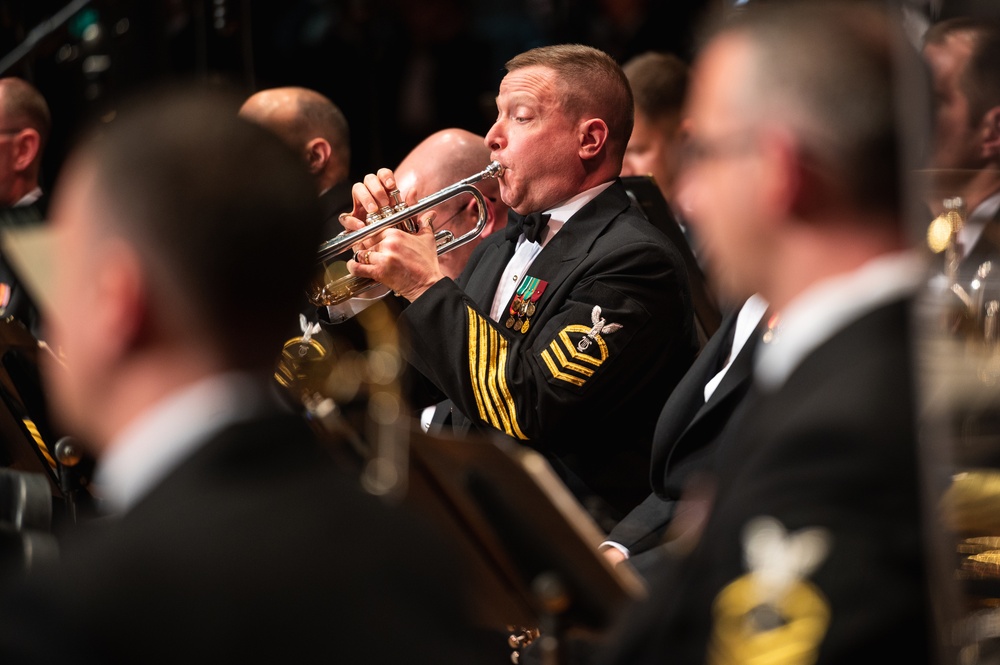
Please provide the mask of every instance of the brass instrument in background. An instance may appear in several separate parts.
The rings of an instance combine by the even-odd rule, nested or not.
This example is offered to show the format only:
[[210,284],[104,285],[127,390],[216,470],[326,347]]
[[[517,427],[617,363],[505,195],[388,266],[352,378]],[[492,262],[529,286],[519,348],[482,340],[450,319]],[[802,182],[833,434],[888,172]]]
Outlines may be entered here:
[[993,261],[1000,260],[995,241],[987,227],[980,233],[976,247],[964,247],[959,236],[967,221],[966,200],[951,193],[946,183],[936,189],[942,212],[927,227],[927,244],[938,260],[924,295],[918,364],[922,381],[922,436],[927,438],[924,464],[931,464],[933,472],[925,475],[937,497],[928,527],[940,538],[933,540],[930,550],[941,569],[935,571],[936,604],[954,620],[950,635],[959,662],[996,662],[1000,651],[1000,440],[1000,276],[992,271]]
[[391,192],[392,205],[383,207],[380,212],[368,215],[365,228],[352,232],[345,232],[321,244],[318,251],[318,261],[322,267],[322,273],[310,287],[308,293],[309,301],[318,307],[337,305],[379,286],[375,280],[350,275],[330,276],[331,266],[324,263],[341,255],[358,243],[387,229],[398,226],[411,233],[417,231],[416,216],[450,199],[463,194],[470,194],[477,200],[479,211],[477,225],[466,233],[456,238],[451,231],[442,230],[435,233],[438,255],[454,250],[473,240],[481,234],[487,222],[487,208],[484,197],[473,185],[483,180],[502,176],[503,167],[494,161],[481,171],[420,200],[410,208],[400,198],[398,189]]

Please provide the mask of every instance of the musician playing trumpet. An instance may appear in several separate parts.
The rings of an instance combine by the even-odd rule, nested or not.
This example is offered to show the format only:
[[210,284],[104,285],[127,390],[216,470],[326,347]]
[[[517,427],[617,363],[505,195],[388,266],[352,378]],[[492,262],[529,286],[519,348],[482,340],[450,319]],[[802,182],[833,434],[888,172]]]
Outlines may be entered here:
[[[498,433],[543,452],[576,496],[606,528],[647,494],[650,437],[661,405],[694,359],[697,346],[686,276],[676,248],[635,209],[618,177],[634,117],[630,87],[619,66],[606,53],[580,45],[557,45],[530,50],[510,60],[497,97],[498,119],[485,137],[491,160],[500,163],[500,198],[511,210],[505,232],[494,232],[475,249],[463,272],[456,278],[447,275],[436,252],[433,228],[444,220],[432,213],[421,217],[415,234],[394,227],[356,244],[350,273],[379,281],[410,302],[400,317],[407,359],[445,398],[436,408],[432,428]],[[404,189],[391,169],[381,169],[353,186],[354,212],[342,221],[349,230],[362,229],[366,215],[392,204],[394,190]]]

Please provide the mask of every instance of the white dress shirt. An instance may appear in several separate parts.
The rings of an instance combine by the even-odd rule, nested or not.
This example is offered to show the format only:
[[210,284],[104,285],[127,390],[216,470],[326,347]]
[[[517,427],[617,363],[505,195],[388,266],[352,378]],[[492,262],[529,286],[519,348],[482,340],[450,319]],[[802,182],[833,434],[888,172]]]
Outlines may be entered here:
[[492,305],[490,315],[493,320],[498,321],[506,312],[506,307],[512,297],[519,282],[524,276],[537,256],[572,216],[587,204],[612,185],[614,181],[608,181],[578,194],[559,205],[543,213],[551,216],[539,242],[528,242],[523,235],[518,239],[516,249],[499,282]]
[[103,512],[117,514],[126,512],[181,463],[215,434],[231,424],[277,408],[274,397],[260,381],[241,373],[229,373],[209,377],[173,393],[131,421],[114,439],[98,463],[93,487]]
[[814,285],[797,297],[783,309],[771,343],[762,346],[756,358],[754,373],[755,382],[760,388],[773,391],[781,386],[806,356],[849,324],[881,306],[917,291],[926,276],[927,266],[917,253],[907,251],[882,256],[866,263],[855,271],[827,279]]
[[967,255],[975,245],[982,233],[987,223],[995,217],[1000,207],[1000,192],[987,198],[968,215],[958,233],[958,240],[962,248],[962,256]]
[[35,187],[15,203],[13,207],[21,207],[31,205],[41,198],[43,193],[40,187]]

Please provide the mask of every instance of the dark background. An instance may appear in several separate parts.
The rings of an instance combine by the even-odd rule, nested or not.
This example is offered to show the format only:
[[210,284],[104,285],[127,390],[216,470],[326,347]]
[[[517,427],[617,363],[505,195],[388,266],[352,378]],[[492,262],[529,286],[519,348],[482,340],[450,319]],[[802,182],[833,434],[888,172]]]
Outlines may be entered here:
[[[495,116],[494,99],[506,59],[529,48],[550,43],[579,42],[602,48],[621,62],[645,50],[671,51],[689,60],[693,52],[695,27],[705,14],[741,2],[736,0],[92,0],[70,19],[45,31],[38,27],[70,4],[70,0],[0,0],[0,54],[5,55],[0,75],[19,75],[35,83],[50,103],[54,122],[53,135],[43,163],[43,186],[49,188],[72,141],[89,122],[111,118],[117,101],[135,89],[165,80],[190,78],[228,83],[248,94],[266,87],[301,84],[326,94],[343,110],[352,128],[352,178],[385,166],[394,166],[413,145],[435,130],[454,125],[485,135]],[[906,0],[934,18],[960,13],[997,14],[1000,10],[997,0]]]
[[[33,82],[49,100],[55,127],[43,166],[43,185],[50,185],[73,139],[88,122],[110,115],[123,94],[161,80],[183,78],[229,82],[248,94],[266,87],[301,84],[326,94],[344,111],[352,130],[352,176],[362,175],[381,166],[394,166],[418,141],[437,129],[456,125],[484,135],[495,117],[494,99],[506,59],[533,46],[562,42],[579,42],[601,47],[622,62],[645,49],[671,50],[687,58],[691,50],[691,26],[706,7],[720,4],[723,0],[515,0],[498,2],[473,0],[94,0],[0,75],[19,75]],[[70,4],[68,0],[0,0],[0,54],[16,55],[36,27]]]

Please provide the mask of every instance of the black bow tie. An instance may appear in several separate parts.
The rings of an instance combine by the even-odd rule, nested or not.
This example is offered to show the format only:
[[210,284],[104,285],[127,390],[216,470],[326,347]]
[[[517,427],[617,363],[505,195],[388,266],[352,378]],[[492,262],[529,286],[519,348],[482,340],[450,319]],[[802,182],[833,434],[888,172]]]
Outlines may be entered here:
[[538,242],[542,232],[548,224],[550,215],[537,212],[532,213],[526,216],[521,215],[510,209],[506,231],[506,238],[509,240],[515,240],[523,233],[529,242]]

